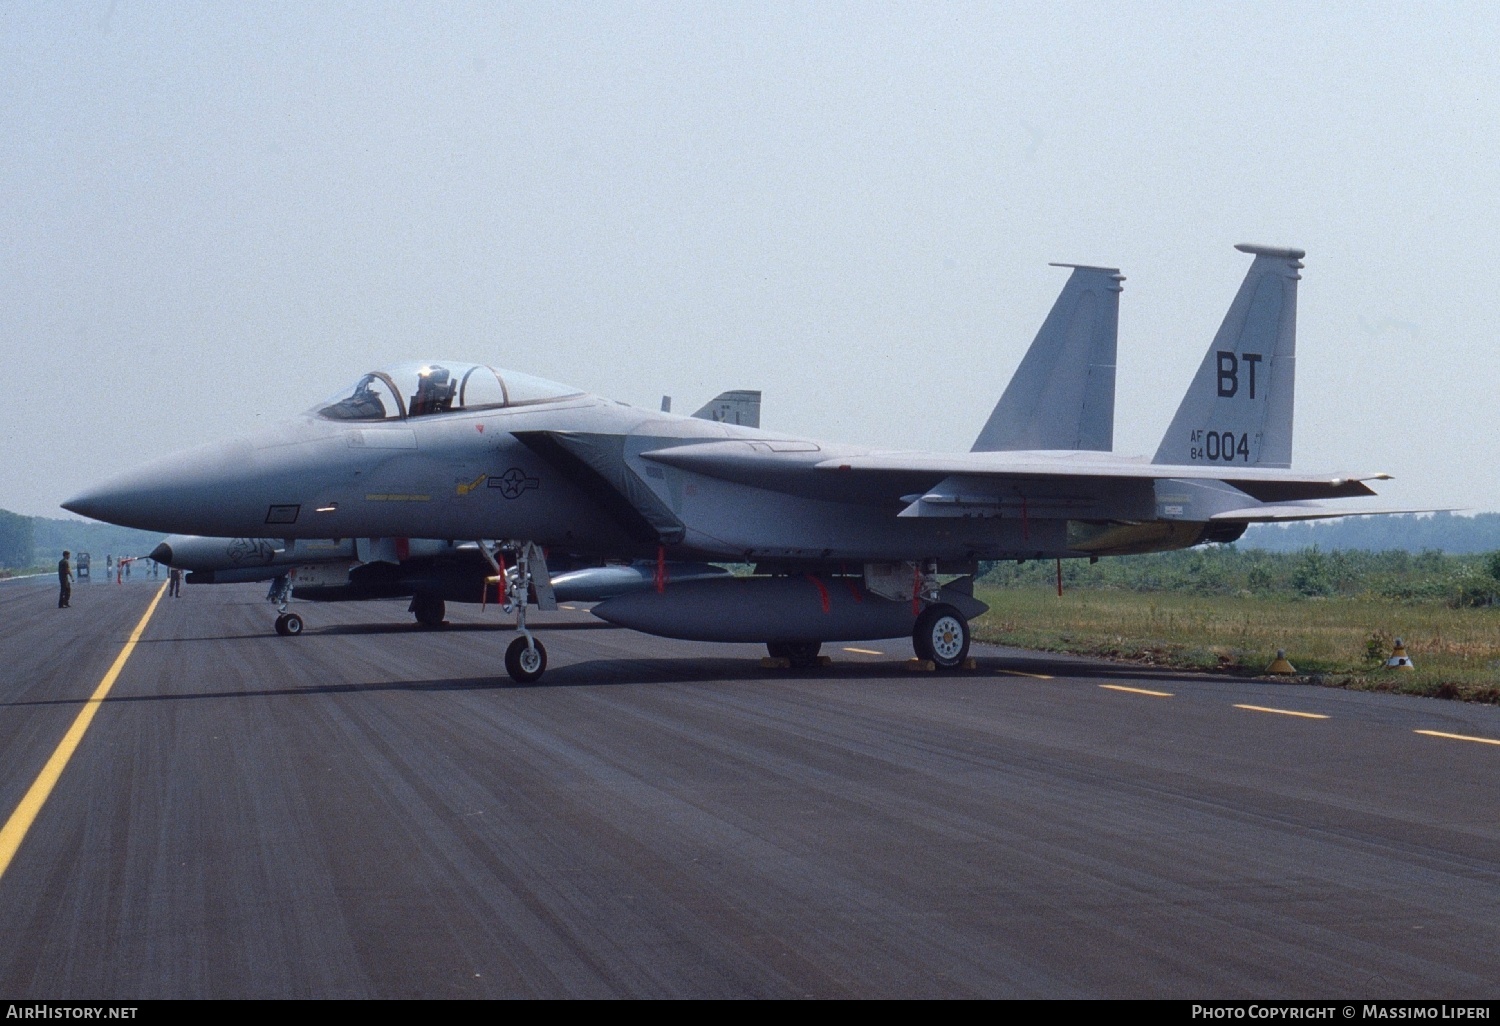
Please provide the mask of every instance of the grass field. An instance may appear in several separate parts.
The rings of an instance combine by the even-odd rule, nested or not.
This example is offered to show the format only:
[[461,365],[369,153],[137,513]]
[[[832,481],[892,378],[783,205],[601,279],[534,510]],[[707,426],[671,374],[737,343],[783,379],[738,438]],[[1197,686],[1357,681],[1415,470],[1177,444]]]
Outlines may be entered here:
[[[1158,665],[1260,675],[1282,648],[1302,678],[1329,685],[1500,703],[1500,607],[1454,609],[1442,603],[1330,598],[1298,599],[1186,595],[1078,589],[1058,597],[1053,591],[1033,588],[997,589],[980,586],[975,594],[992,608],[973,624],[976,640],[1043,650],[1106,656]],[[1387,670],[1384,666],[1397,636],[1403,640],[1416,671]]]

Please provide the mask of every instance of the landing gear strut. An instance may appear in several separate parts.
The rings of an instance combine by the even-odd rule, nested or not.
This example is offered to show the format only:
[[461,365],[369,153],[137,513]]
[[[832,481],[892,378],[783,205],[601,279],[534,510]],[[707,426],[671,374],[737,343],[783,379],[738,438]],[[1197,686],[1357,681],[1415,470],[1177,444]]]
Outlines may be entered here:
[[500,543],[499,552],[512,552],[515,559],[513,568],[503,569],[488,547],[481,541],[480,550],[496,573],[489,580],[504,589],[504,612],[515,612],[517,618],[516,629],[519,635],[508,646],[504,660],[507,673],[516,683],[531,683],[539,679],[546,669],[547,657],[545,647],[526,627],[525,620],[528,601],[533,595],[539,609],[545,611],[555,610],[557,605],[543,551],[535,543],[513,541]]
[[931,661],[939,671],[961,668],[967,657],[971,641],[969,625],[961,613],[951,605],[938,604],[927,607],[918,617],[913,632],[913,645],[918,659]]
[[282,574],[273,580],[266,599],[276,605],[279,613],[274,625],[277,634],[283,636],[296,636],[302,633],[304,625],[301,616],[287,611],[292,595],[292,583],[290,574]]

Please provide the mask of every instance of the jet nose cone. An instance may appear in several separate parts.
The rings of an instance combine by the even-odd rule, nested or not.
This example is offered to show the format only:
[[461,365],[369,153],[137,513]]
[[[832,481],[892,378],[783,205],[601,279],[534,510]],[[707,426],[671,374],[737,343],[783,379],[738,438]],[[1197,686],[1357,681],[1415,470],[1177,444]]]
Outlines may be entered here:
[[63,509],[85,517],[98,520],[108,520],[107,512],[110,507],[110,488],[97,486],[78,494],[61,504]]
[[155,512],[158,507],[157,497],[163,493],[161,475],[137,473],[117,476],[74,496],[62,504],[62,508],[88,518],[124,526],[151,529],[150,523],[141,523],[141,515]]
[[173,565],[173,552],[171,547],[167,542],[162,542],[155,547],[150,553],[149,558],[159,563],[165,564],[170,566]]
[[127,527],[152,531],[203,534],[234,533],[213,531],[217,515],[234,506],[240,488],[245,484],[244,468],[251,462],[248,445],[216,444],[169,456],[116,476],[70,498],[62,507],[79,515]]

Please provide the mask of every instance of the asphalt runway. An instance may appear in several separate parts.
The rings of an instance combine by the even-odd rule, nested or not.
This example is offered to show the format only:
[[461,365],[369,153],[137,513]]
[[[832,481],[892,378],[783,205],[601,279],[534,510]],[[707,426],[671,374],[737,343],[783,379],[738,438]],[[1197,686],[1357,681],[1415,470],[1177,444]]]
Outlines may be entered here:
[[14,842],[18,809],[85,707],[95,714],[0,876],[0,997],[11,999],[583,997],[847,997],[1496,998],[1500,983],[1500,743],[1500,717],[1499,708],[1159,671],[985,648],[972,674],[911,673],[907,642],[825,646],[836,664],[820,671],[762,670],[759,647],[663,641],[604,625],[582,611],[537,617],[552,665],[541,684],[516,687],[504,675],[505,621],[494,608],[450,607],[447,630],[418,630],[401,602],[299,605],[308,631],[292,640],[274,635],[263,586],[185,586],[182,600],[161,599],[106,698],[88,704],[159,589],[149,584],[78,584],[70,610],[56,610],[55,581],[0,583],[0,813]]

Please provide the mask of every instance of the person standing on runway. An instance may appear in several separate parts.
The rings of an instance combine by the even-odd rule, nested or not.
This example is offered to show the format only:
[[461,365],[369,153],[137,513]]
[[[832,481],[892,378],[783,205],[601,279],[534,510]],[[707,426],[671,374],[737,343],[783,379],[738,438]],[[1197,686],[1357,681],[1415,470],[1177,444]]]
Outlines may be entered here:
[[176,567],[169,568],[169,584],[168,595],[171,597],[180,597],[180,589],[182,577],[182,571]]
[[58,571],[60,590],[58,608],[69,608],[71,595],[72,585],[74,578],[70,562],[70,550],[64,550],[57,567]]

